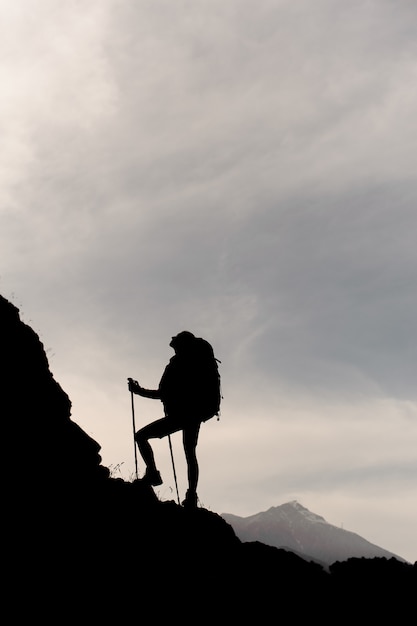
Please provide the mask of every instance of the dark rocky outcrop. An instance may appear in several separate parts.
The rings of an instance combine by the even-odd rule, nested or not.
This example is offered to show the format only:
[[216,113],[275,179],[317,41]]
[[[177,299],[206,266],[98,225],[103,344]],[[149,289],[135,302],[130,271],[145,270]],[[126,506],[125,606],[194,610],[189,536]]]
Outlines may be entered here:
[[71,403],[67,395],[51,374],[43,345],[34,331],[19,319],[19,310],[0,296],[2,393],[0,399],[3,421],[7,429],[11,446],[10,451],[16,464],[14,469],[22,478],[26,477],[30,481],[35,476],[41,490],[52,480],[63,486],[95,480],[100,476],[108,476],[110,472],[101,466],[100,445],[85,433],[71,418]]
[[[100,445],[85,433],[71,418],[71,401],[51,373],[42,343],[36,333],[20,319],[18,309],[0,296],[1,387],[0,404],[4,431],[3,512],[3,595],[16,623],[40,620],[44,623],[89,622],[120,623],[124,619],[160,622],[170,618],[186,623],[202,620],[259,620],[280,612],[293,603],[299,617],[325,616],[324,604],[347,593],[345,569],[336,569],[334,577],[315,564],[309,563],[290,552],[255,542],[242,543],[229,525],[217,514],[201,508],[190,512],[171,501],[159,502],[152,489],[111,477],[100,456]],[[403,569],[400,603],[405,606],[414,571]],[[344,580],[339,588],[334,582]]]

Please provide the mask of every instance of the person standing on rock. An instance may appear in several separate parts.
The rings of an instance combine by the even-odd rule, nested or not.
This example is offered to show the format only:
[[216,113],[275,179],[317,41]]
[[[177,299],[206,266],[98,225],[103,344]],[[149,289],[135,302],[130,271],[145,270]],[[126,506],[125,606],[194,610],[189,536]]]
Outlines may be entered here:
[[136,380],[128,378],[128,387],[130,391],[143,397],[162,400],[165,416],[140,429],[135,435],[135,440],[146,466],[146,470],[141,482],[153,486],[162,484],[162,478],[156,466],[154,454],[148,439],[164,437],[178,431],[183,431],[183,444],[187,465],[188,488],[183,506],[193,508],[197,506],[197,488],[199,473],[196,450],[201,423],[206,421],[215,415],[219,415],[221,397],[218,367],[211,345],[203,339],[197,338],[190,331],[182,331],[171,339],[170,345],[175,353],[166,366],[157,390],[143,389]]

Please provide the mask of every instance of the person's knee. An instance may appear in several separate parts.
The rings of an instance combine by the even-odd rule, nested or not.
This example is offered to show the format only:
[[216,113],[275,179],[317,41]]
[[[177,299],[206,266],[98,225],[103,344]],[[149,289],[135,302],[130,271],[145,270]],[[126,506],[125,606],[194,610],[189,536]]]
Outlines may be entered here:
[[147,441],[146,431],[145,433],[143,428],[142,430],[137,431],[134,436],[136,443],[140,444],[142,442]]

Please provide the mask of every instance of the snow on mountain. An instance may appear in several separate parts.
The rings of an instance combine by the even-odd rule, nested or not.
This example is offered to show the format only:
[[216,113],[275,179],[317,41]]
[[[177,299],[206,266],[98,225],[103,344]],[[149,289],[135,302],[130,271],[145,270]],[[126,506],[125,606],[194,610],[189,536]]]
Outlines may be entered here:
[[337,561],[343,561],[353,557],[373,558],[378,557],[394,558],[404,561],[401,557],[371,543],[357,534],[335,526],[329,523],[322,517],[310,511],[295,500],[245,518],[223,512],[222,517],[230,524],[241,541],[259,541],[268,545],[293,551],[307,559],[316,561],[328,565]]

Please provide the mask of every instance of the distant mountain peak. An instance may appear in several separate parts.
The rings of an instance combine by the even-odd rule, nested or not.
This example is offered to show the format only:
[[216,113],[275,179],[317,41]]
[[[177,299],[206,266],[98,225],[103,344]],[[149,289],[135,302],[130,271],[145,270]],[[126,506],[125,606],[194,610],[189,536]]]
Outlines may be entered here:
[[329,524],[323,517],[316,514],[312,512],[308,509],[302,505],[296,500],[291,501],[275,507],[271,507],[269,511],[281,514],[282,513],[287,513],[291,515],[295,515],[297,514],[314,523],[320,523]]
[[355,533],[342,529],[327,522],[323,517],[312,512],[297,501],[297,499],[272,508],[245,518],[225,513],[221,516],[231,525],[239,539],[244,542],[259,541],[268,545],[293,551],[305,558],[329,565],[336,561],[343,561],[353,557],[361,557],[368,558],[381,557],[403,559],[392,553],[371,543]]

